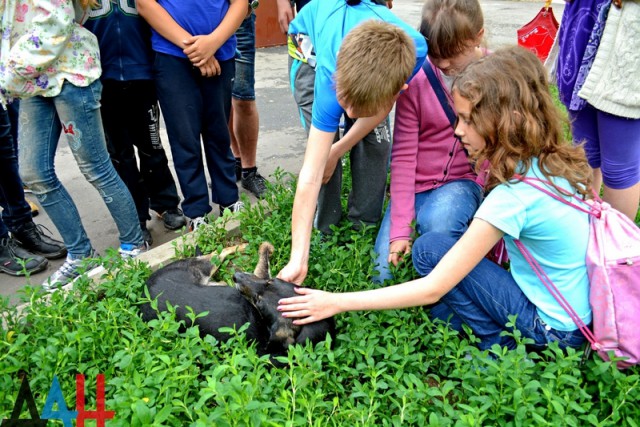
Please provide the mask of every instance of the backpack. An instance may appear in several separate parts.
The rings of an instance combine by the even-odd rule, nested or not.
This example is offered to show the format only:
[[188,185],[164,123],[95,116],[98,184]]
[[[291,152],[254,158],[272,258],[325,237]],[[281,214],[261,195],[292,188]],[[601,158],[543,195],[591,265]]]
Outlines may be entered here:
[[516,239],[515,243],[543,283],[569,315],[601,358],[609,362],[611,351],[615,357],[626,359],[617,361],[617,368],[622,369],[640,363],[640,229],[627,217],[596,196],[594,200],[586,202],[574,194],[573,197],[578,203],[571,202],[543,187],[552,184],[547,181],[517,176],[515,177],[558,200],[590,215],[589,234],[586,262],[590,286],[590,294],[589,299],[593,315],[593,332],[587,327],[564,298],[521,242]]

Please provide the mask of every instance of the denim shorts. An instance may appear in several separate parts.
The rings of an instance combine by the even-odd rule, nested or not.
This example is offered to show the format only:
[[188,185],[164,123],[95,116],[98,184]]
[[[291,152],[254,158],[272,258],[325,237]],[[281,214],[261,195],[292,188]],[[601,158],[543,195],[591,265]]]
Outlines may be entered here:
[[251,15],[244,20],[236,32],[237,43],[236,62],[236,70],[234,83],[232,91],[233,98],[241,100],[255,100],[255,54],[256,50],[255,45],[255,14],[251,12]]

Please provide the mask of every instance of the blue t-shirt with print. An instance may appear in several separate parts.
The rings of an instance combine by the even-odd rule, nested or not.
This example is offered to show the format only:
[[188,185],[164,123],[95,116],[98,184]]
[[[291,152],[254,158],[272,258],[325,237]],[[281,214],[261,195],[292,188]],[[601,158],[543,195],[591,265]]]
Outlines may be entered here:
[[[399,18],[385,6],[376,4],[369,0],[362,0],[359,4],[351,6],[347,5],[346,0],[312,0],[298,13],[289,26],[288,34],[303,34],[308,35],[314,47],[316,54],[316,72],[314,92],[314,101],[312,109],[312,123],[317,129],[328,132],[333,132],[338,128],[341,116],[344,111],[338,102],[334,85],[333,75],[336,69],[337,55],[343,40],[349,31],[359,24],[367,20],[376,19],[396,25],[405,31],[414,41],[416,49],[416,64],[412,76],[419,70],[427,55],[427,45],[423,36]],[[362,46],[368,49],[375,49],[375,46]],[[362,72],[367,73],[367,69],[363,68]]]
[[[511,273],[514,279],[528,299],[536,306],[541,319],[556,330],[571,331],[578,328],[569,316],[545,287],[514,243],[514,239],[519,239],[529,251],[581,319],[588,325],[591,321],[591,309],[589,303],[589,285],[585,260],[589,235],[589,215],[557,200],[537,189],[523,182],[497,185],[488,195],[474,216],[488,222],[505,233],[504,238],[510,260]],[[526,176],[546,180],[542,174],[536,158]],[[570,184],[564,178],[554,178],[555,185],[572,192]]]
[[[166,10],[180,26],[192,35],[204,35],[209,34],[218,27],[228,10],[230,3],[226,0],[158,0],[158,4]],[[154,51],[180,57],[186,57],[181,48],[175,45],[163,37],[156,31],[152,29],[152,47]],[[219,60],[227,60],[235,57],[236,43],[236,39],[234,34],[217,50],[214,56]]]

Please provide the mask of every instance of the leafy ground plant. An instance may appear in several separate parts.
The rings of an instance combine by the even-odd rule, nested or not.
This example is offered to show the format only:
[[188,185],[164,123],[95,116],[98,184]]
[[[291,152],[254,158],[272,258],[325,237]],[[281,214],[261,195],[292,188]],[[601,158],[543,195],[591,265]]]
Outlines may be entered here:
[[[85,374],[87,385],[86,408],[97,408],[95,377],[105,374],[105,408],[115,412],[108,426],[405,426],[470,426],[489,425],[512,426],[639,426],[640,372],[636,367],[623,372],[595,357],[582,364],[583,351],[562,352],[554,344],[541,353],[528,353],[526,341],[515,331],[518,348],[509,352],[497,347],[480,352],[470,331],[461,334],[429,319],[427,308],[343,314],[337,317],[338,331],[336,341],[290,348],[284,368],[274,368],[267,357],[259,357],[240,329],[229,342],[217,342],[210,337],[200,337],[197,328],[184,329],[170,309],[148,324],[142,321],[137,308],[145,300],[144,283],[151,271],[140,261],[121,261],[115,256],[106,260],[106,281],[95,291],[86,278],[79,281],[71,293],[56,292],[47,300],[38,289],[26,289],[23,296],[30,304],[20,315],[5,299],[0,306],[4,323],[0,333],[0,418],[10,417],[21,383],[17,373],[26,371],[36,406],[41,414],[55,374],[59,381],[64,401],[71,409],[76,406],[75,374]],[[337,227],[331,236],[313,235],[308,286],[331,290],[350,291],[370,288],[372,250],[376,229],[355,230],[347,224]],[[225,261],[217,279],[230,282],[233,269],[251,271],[257,260],[257,248],[262,241],[269,240],[277,247],[271,270],[278,271],[289,257],[291,208],[295,183],[291,176],[277,172],[266,203],[252,206],[240,215],[241,239],[249,244],[247,251]],[[198,246],[215,251],[228,244],[223,217],[197,236]],[[400,272],[405,280],[415,275],[408,261]],[[20,417],[31,418],[26,403]],[[175,255],[186,256],[196,251],[190,248]]]

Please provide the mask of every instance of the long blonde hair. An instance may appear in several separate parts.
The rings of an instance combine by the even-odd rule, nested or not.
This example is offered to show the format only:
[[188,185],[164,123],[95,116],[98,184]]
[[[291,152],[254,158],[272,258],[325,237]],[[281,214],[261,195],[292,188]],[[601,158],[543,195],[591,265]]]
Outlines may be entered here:
[[469,65],[454,81],[452,90],[471,102],[470,119],[474,128],[486,142],[486,146],[478,155],[476,164],[481,166],[486,159],[491,164],[486,184],[488,190],[511,179],[521,163],[525,170],[519,171],[524,175],[530,169],[534,157],[538,159],[540,170],[546,178],[561,177],[567,179],[574,189],[584,197],[590,197],[592,173],[582,147],[572,145],[564,139],[563,124],[567,122],[565,116],[555,105],[551,96],[545,70],[538,58],[528,50],[515,46],[501,49]]

